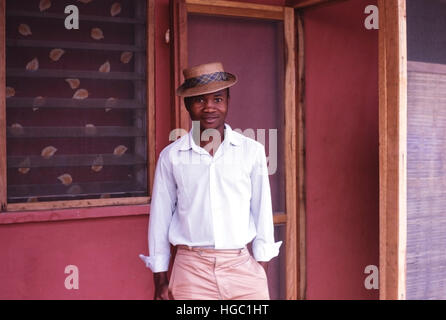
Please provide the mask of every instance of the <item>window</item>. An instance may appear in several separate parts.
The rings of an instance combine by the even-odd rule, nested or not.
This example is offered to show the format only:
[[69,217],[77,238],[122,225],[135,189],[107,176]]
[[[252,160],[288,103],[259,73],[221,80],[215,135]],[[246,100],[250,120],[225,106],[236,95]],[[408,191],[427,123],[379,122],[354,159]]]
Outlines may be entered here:
[[[76,206],[119,204],[119,200],[134,198],[136,203],[148,202],[149,189],[153,168],[147,167],[154,155],[153,113],[153,62],[152,27],[153,1],[140,0],[124,1],[109,0],[99,1],[78,1],[74,3],[79,11],[79,29],[66,29],[64,9],[73,1],[25,0],[7,0],[5,17],[6,33],[5,41],[6,61],[5,105],[6,115],[6,160],[6,177],[8,210],[16,208],[43,208],[35,204],[60,201],[61,206],[67,206],[68,200],[77,200]],[[18,207],[13,204],[23,204]]]

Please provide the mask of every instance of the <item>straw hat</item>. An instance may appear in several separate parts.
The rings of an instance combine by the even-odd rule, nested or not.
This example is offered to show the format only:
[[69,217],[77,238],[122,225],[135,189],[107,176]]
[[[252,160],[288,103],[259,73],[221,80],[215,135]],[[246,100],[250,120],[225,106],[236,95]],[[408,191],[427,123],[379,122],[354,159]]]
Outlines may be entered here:
[[206,94],[214,92],[233,86],[237,81],[236,76],[225,71],[221,62],[216,62],[212,63],[204,64],[182,70],[185,79],[184,83],[176,90],[176,95],[183,97],[188,97]]

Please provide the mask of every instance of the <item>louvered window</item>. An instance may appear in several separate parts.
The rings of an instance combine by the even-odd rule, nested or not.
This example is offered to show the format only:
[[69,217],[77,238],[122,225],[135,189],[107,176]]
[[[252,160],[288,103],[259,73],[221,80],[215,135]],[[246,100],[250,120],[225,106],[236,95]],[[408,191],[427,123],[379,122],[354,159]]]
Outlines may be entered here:
[[[76,1],[50,0],[6,0],[6,107],[7,187],[7,204],[19,203],[97,199],[119,199],[131,197],[148,197],[148,136],[150,121],[148,117],[148,103],[154,99],[149,94],[148,60],[153,53],[147,51],[149,0],[82,0]],[[65,21],[69,14],[64,11],[67,5],[75,5],[79,11],[79,29],[66,29]]]

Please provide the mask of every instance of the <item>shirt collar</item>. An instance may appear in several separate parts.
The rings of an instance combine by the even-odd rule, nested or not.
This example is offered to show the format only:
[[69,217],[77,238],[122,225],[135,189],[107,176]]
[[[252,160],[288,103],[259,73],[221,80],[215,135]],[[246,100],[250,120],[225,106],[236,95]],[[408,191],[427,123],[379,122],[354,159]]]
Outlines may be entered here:
[[[224,144],[230,143],[231,144],[235,146],[240,146],[241,142],[240,138],[236,135],[232,129],[229,124],[225,123],[224,125],[225,127],[225,131],[224,133],[225,137],[223,143]],[[180,150],[185,151],[192,149],[191,148],[196,151],[199,152],[199,146],[197,146],[193,139],[193,129],[192,127],[187,136],[181,143],[180,147],[179,148]]]

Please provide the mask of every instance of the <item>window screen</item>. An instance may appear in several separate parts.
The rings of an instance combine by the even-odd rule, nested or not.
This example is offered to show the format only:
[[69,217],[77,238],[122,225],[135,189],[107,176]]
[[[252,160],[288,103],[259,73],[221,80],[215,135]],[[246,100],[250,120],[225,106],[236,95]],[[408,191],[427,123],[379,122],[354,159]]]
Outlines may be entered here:
[[442,0],[423,1],[419,0],[407,0],[407,44],[408,50],[407,117],[407,202],[406,295],[407,299],[446,299],[446,237],[444,231],[446,227],[446,183],[446,173],[445,169],[446,149],[446,45],[445,37],[446,29],[445,13],[446,9],[446,2]]
[[[64,1],[32,0],[7,0],[6,5],[6,73],[7,168],[7,197],[9,203],[142,196],[147,196],[146,31],[146,2],[139,0],[114,1],[102,0]],[[79,9],[79,29],[66,29],[65,20],[68,15],[64,13],[65,7],[73,4]]]

